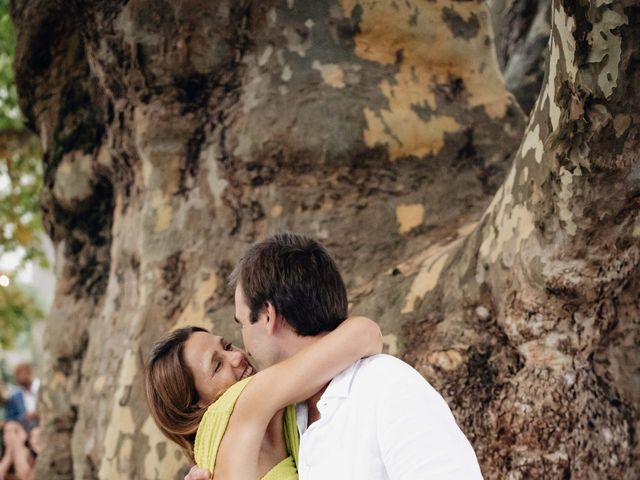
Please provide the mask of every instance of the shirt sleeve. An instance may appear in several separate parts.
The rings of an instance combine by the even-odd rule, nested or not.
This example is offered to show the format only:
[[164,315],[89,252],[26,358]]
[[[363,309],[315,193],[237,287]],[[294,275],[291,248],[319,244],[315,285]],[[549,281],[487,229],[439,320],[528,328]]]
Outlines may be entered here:
[[377,435],[383,461],[390,479],[395,480],[414,480],[418,479],[443,480],[483,479],[473,448],[456,423],[452,413],[443,398],[416,372],[412,370],[411,375],[400,375],[395,377],[382,392],[376,410]]

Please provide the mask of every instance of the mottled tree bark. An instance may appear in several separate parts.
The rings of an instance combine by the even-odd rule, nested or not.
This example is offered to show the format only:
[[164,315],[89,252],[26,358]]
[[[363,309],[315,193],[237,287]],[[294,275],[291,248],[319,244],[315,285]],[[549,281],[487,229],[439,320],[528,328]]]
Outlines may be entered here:
[[550,31],[551,9],[551,0],[488,0],[495,37],[495,43],[498,60],[507,88],[513,93],[526,115],[531,111],[540,91],[545,71],[545,64]]
[[48,446],[37,464],[39,478],[181,478],[185,459],[157,431],[146,410],[141,383],[142,363],[152,342],[164,331],[184,324],[202,324],[235,339],[230,294],[224,279],[246,245],[280,228],[312,234],[328,246],[344,272],[354,310],[379,320],[389,352],[403,355],[443,392],[474,445],[487,478],[631,477],[638,466],[638,221],[637,104],[638,8],[629,2],[555,5],[548,75],[525,132],[523,113],[501,79],[487,6],[482,2],[243,1],[183,1],[133,0],[126,2],[23,0],[12,5],[18,32],[16,71],[23,109],[42,141],[45,167],[44,217],[56,247],[57,293],[45,340],[48,358],[41,404]]

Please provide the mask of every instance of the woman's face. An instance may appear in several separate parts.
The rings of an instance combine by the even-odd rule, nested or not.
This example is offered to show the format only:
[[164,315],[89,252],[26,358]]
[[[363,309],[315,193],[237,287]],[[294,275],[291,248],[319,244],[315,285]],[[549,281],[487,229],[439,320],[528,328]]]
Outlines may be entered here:
[[194,332],[184,344],[184,360],[192,372],[200,399],[198,405],[204,407],[212,403],[234,383],[253,374],[255,370],[249,361],[247,355],[227,342],[221,337],[204,332]]

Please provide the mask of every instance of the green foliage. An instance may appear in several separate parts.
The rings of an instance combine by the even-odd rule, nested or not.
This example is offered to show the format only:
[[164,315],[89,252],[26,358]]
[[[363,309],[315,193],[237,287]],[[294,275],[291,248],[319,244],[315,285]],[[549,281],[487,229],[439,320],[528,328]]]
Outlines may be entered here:
[[43,313],[32,296],[22,287],[11,284],[5,287],[0,287],[0,348],[6,349],[11,347],[17,334],[23,331],[29,330],[31,323],[36,319],[43,318]]
[[[9,15],[9,1],[0,0],[0,257],[7,255],[19,258],[18,266],[11,272],[0,272],[13,278],[28,262],[34,262],[46,267],[46,259],[40,243],[40,234],[42,227],[39,206],[39,194],[42,183],[41,155],[37,137],[25,131],[22,117],[19,108],[12,67],[13,56],[15,49],[15,33]],[[32,321],[41,318],[43,314],[32,296],[21,287],[13,282],[7,286],[0,286],[0,346],[5,347],[10,346],[16,335],[20,332],[29,329]]]
[[9,253],[20,255],[21,259],[18,269],[22,268],[27,262],[34,261],[46,267],[46,258],[42,250],[38,235],[42,230],[42,226],[39,208],[39,193],[41,189],[42,179],[40,155],[36,139],[30,136],[21,135],[22,143],[15,145],[10,143],[19,143],[14,139],[8,138],[7,132],[0,131],[0,224],[2,228],[0,235],[0,256]]
[[0,130],[20,130],[24,127],[18,104],[13,72],[12,67],[12,63],[16,45],[15,32],[9,14],[9,2],[6,0],[0,0]]

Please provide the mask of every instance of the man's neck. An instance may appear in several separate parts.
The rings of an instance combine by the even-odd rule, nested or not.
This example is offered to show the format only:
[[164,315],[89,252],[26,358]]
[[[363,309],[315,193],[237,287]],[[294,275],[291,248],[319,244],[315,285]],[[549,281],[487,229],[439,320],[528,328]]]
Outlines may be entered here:
[[[291,357],[300,351],[316,342],[326,335],[326,332],[313,336],[300,336],[291,332],[291,336],[284,343],[283,341],[284,346],[280,360],[281,361]],[[328,382],[314,394],[305,401],[308,408],[308,426],[320,419],[320,414],[317,408],[317,403],[328,386]]]
[[320,399],[326,390],[329,384],[327,384],[323,387],[311,397],[306,400],[307,407],[308,413],[308,421],[307,426],[309,426],[320,419],[320,413],[317,408],[317,404]]
[[280,342],[281,348],[280,357],[278,361],[286,360],[305,348],[315,343],[327,334],[326,332],[313,336],[300,336],[290,331],[286,338]]

